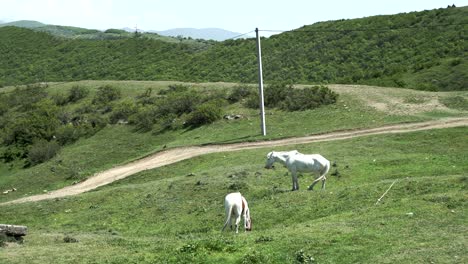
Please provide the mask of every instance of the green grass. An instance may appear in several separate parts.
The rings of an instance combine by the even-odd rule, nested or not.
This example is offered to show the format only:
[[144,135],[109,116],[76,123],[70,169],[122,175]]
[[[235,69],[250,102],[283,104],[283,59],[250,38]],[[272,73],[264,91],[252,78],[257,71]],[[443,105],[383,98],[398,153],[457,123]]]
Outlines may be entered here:
[[[337,103],[312,110],[296,112],[286,112],[267,108],[266,117],[267,137],[260,136],[260,123],[257,110],[248,109],[239,104],[230,105],[224,112],[228,114],[241,114],[244,118],[232,121],[221,120],[213,124],[193,129],[182,129],[159,134],[135,132],[132,126],[120,125],[109,125],[92,137],[80,140],[72,145],[64,147],[57,156],[49,162],[27,169],[21,168],[21,164],[11,165],[0,163],[0,186],[19,190],[6,196],[0,196],[0,202],[60,188],[91,176],[98,172],[161,150],[165,146],[169,148],[191,145],[267,140],[324,133],[332,131],[377,127],[390,124],[421,121],[450,116],[466,116],[466,112],[459,110],[453,112],[429,110],[425,112],[415,114],[399,113],[390,113],[378,111],[360,100],[362,90],[358,93],[352,92],[340,93]],[[177,82],[121,81],[80,81],[63,83],[50,83],[48,90],[50,94],[61,93],[76,85],[89,88],[91,92],[88,98],[68,107],[76,108],[90,100],[98,86],[109,85],[119,88],[122,92],[122,100],[141,94],[147,89],[153,89],[153,94]],[[236,85],[229,83],[192,83],[190,88],[202,92],[213,89],[229,90]],[[419,98],[434,94],[431,93],[402,89],[392,90],[392,96],[404,98]],[[436,93],[443,99],[448,96],[464,96],[466,92]],[[385,92],[386,88],[376,87],[363,87],[370,91]],[[7,87],[5,91],[11,91],[13,87]]]
[[[296,149],[305,153],[320,153],[336,163],[341,176],[329,176],[326,190],[307,191],[305,187],[312,181],[311,176],[304,175],[299,178],[301,191],[290,192],[291,180],[285,169],[279,166],[274,170],[263,170],[266,154],[271,148],[204,155],[168,166],[142,172],[125,179],[78,196],[34,203],[2,206],[1,222],[27,225],[30,230],[23,244],[0,248],[0,262],[11,263],[297,263],[297,259],[312,257],[319,263],[467,263],[466,218],[468,155],[467,127],[391,135],[369,136],[352,139],[277,148],[282,149]],[[223,198],[225,194],[239,188],[251,206],[254,231],[237,235],[230,232],[220,233],[224,219]],[[398,180],[379,205],[374,204],[394,180]],[[65,237],[78,239],[78,243],[65,243]]]
[[[141,172],[125,179],[77,196],[38,202],[0,207],[0,223],[27,225],[30,230],[23,244],[12,244],[0,249],[0,263],[300,263],[312,257],[319,263],[466,263],[466,216],[468,157],[467,127],[409,133],[361,137],[352,139],[275,148],[279,150],[296,149],[305,153],[320,153],[337,164],[340,177],[328,176],[327,191],[320,191],[318,184],[313,192],[305,190],[312,180],[310,175],[299,177],[300,191],[290,193],[291,181],[286,169],[277,166],[276,170],[263,170],[266,154],[271,148],[204,155],[168,166]],[[126,125],[109,125],[92,137],[80,140],[62,149],[58,156],[49,162],[23,170],[19,164],[0,164],[0,191],[14,187],[19,191],[0,196],[0,202],[63,187],[101,171],[160,150],[165,144],[169,148],[188,145],[264,140],[324,133],[332,131],[376,127],[389,124],[430,120],[450,116],[466,116],[466,111],[457,107],[458,97],[466,97],[466,92],[431,93],[402,90],[397,95],[404,103],[421,105],[427,96],[438,96],[440,100],[447,98],[450,111],[430,109],[413,114],[376,111],[362,100],[362,94],[341,93],[337,104],[309,111],[289,113],[267,109],[267,137],[261,137],[257,111],[243,108],[240,104],[230,105],[226,113],[241,114],[246,118],[234,121],[222,121],[195,129],[172,131],[161,134],[137,133]],[[220,233],[224,219],[223,198],[228,192],[239,190],[249,199],[255,231],[236,235],[230,232]],[[148,88],[164,89],[173,82],[83,81],[72,83],[57,83],[48,87],[52,93],[61,92],[77,84],[94,89],[105,84],[120,87],[125,98],[140,94]],[[234,84],[216,83],[212,84],[192,84],[194,89],[230,89]],[[395,179],[395,184],[379,205],[374,204]]]

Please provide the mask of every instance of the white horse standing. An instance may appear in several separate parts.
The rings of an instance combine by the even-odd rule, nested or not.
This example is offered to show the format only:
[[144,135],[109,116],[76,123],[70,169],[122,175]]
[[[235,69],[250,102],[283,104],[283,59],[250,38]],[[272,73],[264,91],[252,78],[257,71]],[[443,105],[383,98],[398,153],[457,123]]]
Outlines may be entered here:
[[267,154],[267,161],[265,166],[266,170],[272,168],[274,162],[278,162],[286,166],[292,175],[292,182],[293,184],[292,191],[299,190],[299,186],[297,176],[297,172],[312,173],[318,176],[309,187],[308,190],[312,190],[314,186],[318,181],[322,180],[322,189],[325,189],[326,174],[327,174],[330,168],[330,161],[329,161],[319,154],[309,154],[307,155],[299,153],[296,149],[292,151],[282,152],[273,151]]

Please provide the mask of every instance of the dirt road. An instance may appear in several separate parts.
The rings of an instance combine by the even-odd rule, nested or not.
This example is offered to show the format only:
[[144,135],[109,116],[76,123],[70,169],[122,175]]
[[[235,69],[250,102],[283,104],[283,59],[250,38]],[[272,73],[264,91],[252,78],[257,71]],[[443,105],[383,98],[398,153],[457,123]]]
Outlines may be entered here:
[[424,122],[392,125],[376,128],[334,132],[319,135],[258,142],[250,142],[220,145],[213,145],[184,147],[165,150],[127,164],[122,165],[97,174],[80,183],[57,190],[45,194],[35,195],[14,200],[0,204],[0,205],[38,201],[48,199],[57,198],[79,194],[113,182],[124,178],[144,170],[156,168],[194,157],[210,153],[225,152],[259,148],[311,143],[315,142],[339,140],[352,138],[369,135],[412,132],[423,130],[468,126],[468,118],[447,118],[438,120]]

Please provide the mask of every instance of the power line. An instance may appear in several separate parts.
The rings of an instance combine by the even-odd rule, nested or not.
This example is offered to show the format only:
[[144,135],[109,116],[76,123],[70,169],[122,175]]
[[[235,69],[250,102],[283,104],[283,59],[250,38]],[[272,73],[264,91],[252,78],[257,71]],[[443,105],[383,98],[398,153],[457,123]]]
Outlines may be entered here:
[[238,38],[242,36],[250,34],[254,32],[255,32],[255,30],[251,30],[253,31],[250,31],[246,33],[235,36],[230,38],[224,40],[229,40]]

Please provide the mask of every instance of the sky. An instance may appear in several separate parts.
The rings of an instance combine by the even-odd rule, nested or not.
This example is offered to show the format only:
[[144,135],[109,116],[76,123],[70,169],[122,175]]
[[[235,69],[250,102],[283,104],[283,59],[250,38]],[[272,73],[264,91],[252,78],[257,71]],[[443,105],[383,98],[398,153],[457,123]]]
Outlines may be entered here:
[[468,0],[290,0],[286,1],[270,0],[230,0],[226,1],[218,0],[115,0],[0,0],[0,19],[3,23],[20,20],[33,20],[48,24],[80,27],[84,28],[104,30],[111,28],[137,28],[144,31],[153,30],[164,30],[176,28],[219,28],[243,34],[258,29],[262,30],[290,30],[322,21],[357,18],[379,15],[393,14],[444,8],[455,3],[457,7],[468,6]]

